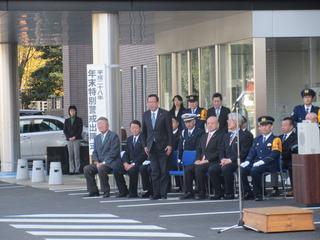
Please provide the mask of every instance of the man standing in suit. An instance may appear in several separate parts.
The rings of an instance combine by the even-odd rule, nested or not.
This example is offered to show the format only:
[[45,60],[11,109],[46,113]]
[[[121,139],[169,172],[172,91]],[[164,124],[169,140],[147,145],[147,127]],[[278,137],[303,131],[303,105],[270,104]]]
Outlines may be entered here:
[[[201,129],[196,127],[196,122],[197,114],[192,114],[186,113],[182,115],[182,119],[184,120],[186,127],[182,132],[181,137],[179,142],[178,153],[179,151],[178,159],[182,159],[183,152],[186,150],[191,151],[196,151],[200,145],[200,141],[201,137],[204,134],[204,130]],[[195,179],[194,173],[195,165],[192,164],[184,167],[184,195],[179,198],[183,200],[185,199],[194,198],[193,183]]]
[[226,107],[222,106],[222,95],[219,93],[214,93],[212,97],[212,103],[213,107],[209,109],[208,110],[208,117],[213,116],[217,117],[219,122],[219,129],[226,132],[228,131],[227,123],[228,117],[229,112],[230,114],[230,109]]
[[[243,186],[244,195],[244,199],[248,200],[254,197],[256,201],[262,201],[262,174],[265,172],[277,172],[279,169],[279,159],[282,147],[282,144],[280,138],[273,135],[272,130],[273,126],[274,118],[267,116],[262,116],[258,118],[258,127],[261,135],[255,138],[251,147],[248,155],[243,163],[241,163],[241,178]],[[248,181],[249,174],[252,178],[253,190],[253,195]]]
[[282,155],[281,153],[282,159],[282,168],[284,169],[288,169],[289,173],[290,182],[293,189],[292,167],[292,157],[293,149],[292,151],[293,146],[297,145],[297,136],[295,132],[293,131],[294,127],[293,119],[289,117],[287,117],[282,120],[281,129],[283,134],[279,136],[282,141]]
[[221,144],[224,132],[219,129],[219,123],[217,117],[212,116],[207,119],[207,127],[208,133],[202,135],[200,142],[200,146],[197,151],[197,159],[194,164],[195,166],[195,175],[197,186],[199,192],[195,199],[198,200],[202,200],[206,198],[206,180],[207,176],[206,175],[209,167],[215,164],[220,162],[219,155],[221,148]]
[[169,178],[168,165],[169,161],[169,157],[172,152],[173,141],[172,126],[172,121],[169,112],[163,109],[159,108],[159,98],[156,94],[152,94],[148,96],[147,102],[149,111],[144,112],[143,117],[143,135],[144,137],[143,141],[144,149],[147,155],[149,155],[150,161],[153,190],[153,195],[151,198],[152,200],[163,199],[167,199],[167,191]]
[[310,89],[305,89],[301,91],[301,96],[303,99],[303,105],[298,105],[294,107],[292,115],[291,115],[294,121],[295,125],[298,123],[299,123],[306,119],[305,118],[307,114],[312,112],[316,114],[317,116],[319,113],[319,107],[312,105],[312,103],[314,99],[316,94],[314,90]]
[[148,158],[144,151],[142,143],[142,139],[143,137],[141,133],[141,123],[137,120],[133,120],[130,124],[130,130],[132,134],[131,136],[127,138],[127,145],[126,150],[122,159],[123,161],[123,165],[124,169],[129,176],[129,198],[133,198],[138,197],[137,188],[138,184],[139,170],[142,163]]
[[[183,112],[186,113],[196,114],[198,116],[199,116],[196,120],[196,127],[204,130],[205,128],[205,124],[207,117],[207,110],[204,108],[199,107],[199,103],[198,101],[199,99],[197,95],[190,95],[186,97],[188,101],[188,105],[190,107]],[[186,126],[182,127],[185,128]]]
[[93,163],[84,167],[84,175],[86,179],[87,185],[87,189],[89,193],[88,197],[99,196],[99,191],[96,184],[95,175],[98,174],[100,181],[100,189],[103,193],[103,197],[110,197],[110,186],[108,180],[108,174],[113,172],[119,191],[118,197],[125,197],[128,193],[123,177],[123,169],[120,156],[120,140],[117,134],[109,130],[109,126],[108,119],[104,117],[100,117],[97,121],[97,127],[100,133],[94,139],[94,150],[92,156]]
[[[226,199],[234,199],[234,171],[236,171],[238,164],[237,165],[238,152],[237,148],[238,142],[238,132],[239,134],[240,161],[243,162],[245,159],[249,151],[253,141],[253,137],[244,133],[241,128],[237,128],[237,120],[240,127],[243,123],[243,119],[241,115],[236,113],[229,113],[228,118],[228,133],[225,133],[223,138],[221,151],[220,152],[220,163],[215,163],[210,167],[208,171],[210,178],[211,182],[213,185],[215,195],[210,199],[218,200],[224,197]],[[224,192],[225,195],[223,195],[223,188]]]

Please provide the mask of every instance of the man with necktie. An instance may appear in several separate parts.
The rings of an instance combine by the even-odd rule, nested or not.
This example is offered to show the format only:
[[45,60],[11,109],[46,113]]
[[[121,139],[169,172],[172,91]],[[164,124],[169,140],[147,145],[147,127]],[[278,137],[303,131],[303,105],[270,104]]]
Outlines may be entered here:
[[103,193],[103,197],[110,197],[110,186],[108,180],[108,174],[113,173],[116,181],[119,192],[119,196],[126,196],[128,193],[123,177],[123,169],[120,156],[120,140],[117,134],[109,129],[109,124],[108,119],[104,117],[100,117],[97,121],[97,127],[100,133],[94,139],[94,150],[92,156],[92,164],[88,165],[84,167],[84,175],[86,179],[87,185],[87,189],[89,193],[88,197],[100,196],[99,191],[96,184],[95,175],[98,174],[100,181],[100,189]]
[[308,88],[301,91],[301,96],[303,99],[303,105],[298,105],[294,107],[293,112],[291,115],[294,121],[295,125],[298,123],[299,123],[306,119],[305,118],[307,114],[312,112],[316,114],[318,117],[319,111],[319,107],[312,105],[312,103],[314,100],[316,94],[314,90]]
[[143,115],[143,144],[145,152],[149,156],[151,169],[151,174],[153,189],[153,195],[151,198],[152,200],[163,199],[167,199],[167,191],[169,179],[168,165],[169,161],[169,157],[172,152],[173,140],[172,122],[170,113],[163,109],[159,108],[159,98],[156,94],[152,94],[148,96],[147,103],[149,109]]
[[224,131],[227,132],[228,130],[227,122],[228,118],[228,114],[230,113],[230,109],[226,107],[222,106],[222,95],[219,93],[214,93],[212,97],[212,107],[208,109],[208,117],[212,116],[216,116],[218,118],[219,124],[219,129]]
[[[255,201],[262,201],[262,191],[263,191],[261,182],[262,180],[262,174],[265,172],[277,172],[279,169],[279,160],[280,154],[282,150],[282,144],[280,138],[273,135],[272,131],[274,119],[270,116],[262,116],[258,118],[258,125],[259,131],[261,135],[255,138],[251,147],[249,153],[244,162],[241,163],[241,180],[243,185],[244,197],[245,200],[253,199],[255,197]],[[253,193],[249,184],[248,179],[249,174],[252,177]]]
[[[205,124],[207,117],[207,110],[204,108],[199,107],[199,101],[198,103],[199,97],[196,95],[190,95],[186,97],[187,99],[189,108],[185,110],[184,114],[185,113],[188,113],[195,114],[198,116],[199,116],[196,120],[196,127],[204,130],[205,128]],[[183,126],[184,128],[187,126]]]

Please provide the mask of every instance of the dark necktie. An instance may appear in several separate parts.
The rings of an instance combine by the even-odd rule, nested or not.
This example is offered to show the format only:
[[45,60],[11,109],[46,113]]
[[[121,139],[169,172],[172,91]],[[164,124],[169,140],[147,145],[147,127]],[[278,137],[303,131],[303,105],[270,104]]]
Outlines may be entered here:
[[134,137],[133,140],[133,146],[135,146],[137,141],[137,137]]
[[153,130],[155,127],[156,117],[155,116],[155,112],[152,112],[152,118],[151,116],[152,126]]
[[287,134],[284,134],[282,139],[283,143],[286,139],[287,137]]

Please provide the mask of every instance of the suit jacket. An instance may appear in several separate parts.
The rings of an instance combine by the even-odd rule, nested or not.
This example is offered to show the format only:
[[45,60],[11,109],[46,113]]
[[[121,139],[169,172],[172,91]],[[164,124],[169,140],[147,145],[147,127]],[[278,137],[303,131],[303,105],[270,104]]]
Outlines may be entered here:
[[67,140],[69,141],[69,138],[75,136],[77,140],[78,139],[82,139],[83,123],[81,118],[77,117],[75,117],[75,120],[73,124],[71,124],[71,118],[66,119],[64,124],[64,128],[63,130]]
[[173,151],[177,151],[178,149],[179,140],[181,135],[181,131],[179,130],[174,134],[173,135],[173,144],[172,148],[173,146]]
[[[205,123],[207,121],[203,120],[199,119],[201,118],[197,118],[196,121],[196,127],[204,130],[205,128],[204,129]],[[196,112],[195,110],[194,114],[200,115],[202,110],[205,108],[197,107]],[[189,108],[185,110],[184,113],[190,113],[192,112],[191,109],[192,108]],[[186,127],[183,121],[183,129],[187,128]]]
[[[306,119],[305,118],[307,114],[307,111],[306,113],[304,105],[299,105],[295,106],[293,111],[292,115],[291,115],[294,120],[295,124],[298,123],[299,123]],[[312,112],[318,114],[319,108],[320,107],[314,106],[312,104],[310,112]]]
[[117,164],[121,163],[120,152],[120,140],[117,134],[116,133],[109,130],[105,137],[103,143],[102,141],[101,134],[98,134],[94,139],[94,149],[92,157],[92,159],[99,162],[103,162],[108,165],[110,165],[113,169]]
[[177,116],[175,116],[175,110],[172,108],[169,112],[171,116],[176,117],[178,118],[179,122],[179,129],[182,130],[184,126],[184,123],[181,116],[185,113],[185,108],[183,107],[184,108],[180,108],[178,112]]
[[179,154],[177,158],[182,159],[183,151],[186,150],[197,150],[200,146],[200,140],[203,134],[205,133],[204,130],[195,127],[195,128],[192,133],[191,136],[188,136],[188,129],[184,129],[181,135],[179,142],[178,150]]
[[203,156],[211,163],[216,163],[220,162],[220,158],[219,158],[222,145],[223,133],[224,133],[222,130],[218,129],[213,135],[210,140],[207,146],[206,145],[208,134],[208,133],[202,135],[200,142],[200,145],[197,151],[197,160],[202,160]]
[[143,137],[142,134],[140,134],[134,146],[133,141],[133,136],[128,137],[127,140],[127,144],[125,153],[123,157],[123,162],[126,162],[130,164],[134,162],[136,166],[140,166],[147,158],[147,156],[143,148],[142,141]]
[[[237,136],[236,134],[232,139],[231,133],[225,133],[223,137],[223,143],[222,141],[223,146],[221,151],[220,152],[220,159],[225,158],[230,158],[232,162],[237,164],[237,160],[238,154],[237,147],[238,143]],[[239,139],[240,139],[239,143],[240,157],[240,161],[243,162],[247,156],[252,144],[253,140],[253,136],[245,133],[243,130],[239,130]]]
[[276,137],[272,134],[271,134],[264,144],[263,141],[263,136],[261,135],[255,138],[251,147],[248,155],[245,161],[249,161],[251,166],[256,162],[260,160],[264,161],[266,165],[269,165],[271,170],[275,171],[279,170],[280,162],[279,164],[280,151],[278,150],[274,150],[273,147],[274,141]]
[[150,150],[154,142],[156,144],[159,149],[165,149],[166,146],[173,146],[172,121],[169,112],[163,109],[159,108],[155,124],[155,128],[153,130],[152,126],[151,115],[151,111],[149,110],[143,113],[143,124],[142,126],[144,139],[143,137],[143,146],[148,148]]
[[[220,129],[226,132],[229,130],[227,130],[227,126],[228,114],[230,113],[230,109],[226,107],[222,106],[221,107],[221,108],[218,120],[219,122],[219,129]],[[208,108],[208,112],[207,117],[214,116],[216,116],[215,108],[213,107],[209,109]]]
[[294,132],[293,131],[285,141],[282,140],[282,138],[283,140],[283,134],[279,136],[280,138],[282,141],[282,155],[281,153],[282,159],[283,161],[288,162],[292,161],[292,153],[291,148],[295,145],[297,144],[297,134]]

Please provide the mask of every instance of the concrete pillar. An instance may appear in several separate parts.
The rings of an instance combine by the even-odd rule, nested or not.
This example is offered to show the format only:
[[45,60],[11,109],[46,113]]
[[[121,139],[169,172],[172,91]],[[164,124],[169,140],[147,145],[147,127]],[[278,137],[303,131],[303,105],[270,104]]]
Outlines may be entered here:
[[15,166],[18,158],[20,154],[20,140],[19,131],[18,98],[17,89],[16,68],[17,48],[15,44],[2,43],[4,44],[0,44],[0,149],[1,171],[4,172],[8,172],[15,171]]
[[119,56],[119,18],[118,14],[110,13],[98,13],[92,15],[93,53],[93,64],[104,64],[107,66],[106,77],[106,93],[105,102],[107,117],[109,119],[110,129],[118,133],[120,132],[120,91],[120,79]]

